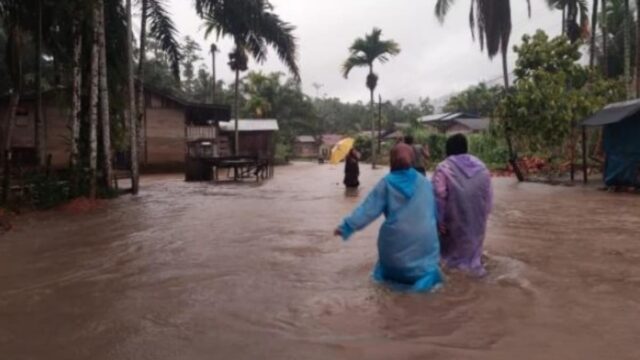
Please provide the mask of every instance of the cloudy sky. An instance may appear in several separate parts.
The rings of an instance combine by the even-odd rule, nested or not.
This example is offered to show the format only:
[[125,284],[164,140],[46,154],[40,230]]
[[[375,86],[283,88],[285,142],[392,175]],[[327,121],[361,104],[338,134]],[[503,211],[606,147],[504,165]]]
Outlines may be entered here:
[[[303,87],[308,94],[317,95],[314,83],[324,85],[318,94],[322,96],[338,97],[348,101],[366,100],[368,96],[365,86],[366,71],[356,69],[347,80],[340,75],[340,65],[348,55],[348,48],[355,38],[362,36],[374,27],[381,27],[384,38],[392,38],[400,44],[402,53],[387,64],[376,67],[380,77],[378,90],[384,98],[393,99],[404,98],[413,101],[420,97],[439,98],[481,81],[490,81],[502,76],[500,59],[489,60],[485,53],[481,53],[478,44],[472,41],[468,24],[469,0],[456,2],[444,24],[440,24],[434,15],[435,0],[329,0],[319,1],[297,0],[272,0],[276,12],[285,20],[295,25],[299,44],[299,58],[302,74]],[[513,31],[512,43],[518,42],[523,34],[542,29],[553,35],[560,34],[561,13],[550,11],[542,0],[532,0],[533,11],[531,19],[527,18],[526,0],[512,0]],[[190,0],[169,0],[170,8],[181,36],[190,35],[206,49],[215,38],[204,39],[201,22],[195,14]],[[230,82],[234,76],[226,65],[227,55],[232,46],[228,39],[222,39],[217,43],[221,50],[217,69],[220,78]],[[262,65],[252,64],[251,69],[267,71],[286,71],[271,51],[269,61]],[[512,54],[510,62],[516,61]]]

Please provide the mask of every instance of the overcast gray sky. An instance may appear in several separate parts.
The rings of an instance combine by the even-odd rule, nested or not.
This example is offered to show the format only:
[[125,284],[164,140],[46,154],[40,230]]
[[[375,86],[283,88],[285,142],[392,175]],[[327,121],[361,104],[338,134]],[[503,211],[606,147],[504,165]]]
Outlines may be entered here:
[[[501,76],[501,63],[499,57],[491,61],[472,40],[468,24],[469,0],[456,2],[444,24],[440,24],[434,15],[435,0],[329,0],[319,1],[297,0],[272,0],[276,11],[283,19],[297,26],[295,33],[299,42],[299,58],[302,74],[303,87],[308,94],[315,95],[314,83],[324,84],[320,94],[343,99],[347,101],[367,100],[368,94],[365,85],[366,71],[355,69],[347,80],[340,75],[340,65],[348,55],[348,48],[355,38],[362,36],[375,26],[382,28],[384,38],[392,38],[400,44],[402,53],[386,64],[377,66],[377,71],[380,76],[378,91],[387,99],[404,98],[413,101],[420,97],[439,98],[481,81],[492,80]],[[513,23],[512,44],[518,43],[523,34],[531,33],[540,28],[552,35],[559,35],[561,26],[561,13],[550,11],[543,0],[532,0],[533,11],[531,19],[527,18],[526,0],[511,0]],[[189,35],[202,44],[202,49],[207,49],[215,37],[205,41],[200,21],[194,12],[191,0],[169,0],[169,5],[181,36]],[[233,46],[227,38],[217,43],[221,49],[217,69],[219,77],[226,81],[233,81],[233,76],[227,65],[227,54]],[[264,65],[251,64],[252,70],[275,71],[287,71],[279,62],[272,50],[268,60]],[[511,54],[510,63],[515,63],[515,57]],[[211,67],[207,58],[206,66]]]

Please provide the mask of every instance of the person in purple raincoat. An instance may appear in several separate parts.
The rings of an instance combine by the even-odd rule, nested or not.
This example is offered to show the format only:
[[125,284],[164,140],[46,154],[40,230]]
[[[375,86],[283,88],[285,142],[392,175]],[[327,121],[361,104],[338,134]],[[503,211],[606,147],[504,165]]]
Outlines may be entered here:
[[447,141],[446,148],[447,158],[437,166],[433,179],[434,189],[436,196],[438,225],[440,233],[440,243],[442,263],[445,267],[462,270],[473,275],[481,276],[485,275],[486,271],[482,263],[483,247],[488,218],[492,207],[492,198],[491,175],[484,163],[473,155],[468,154],[468,145],[466,137],[461,134],[451,136]]

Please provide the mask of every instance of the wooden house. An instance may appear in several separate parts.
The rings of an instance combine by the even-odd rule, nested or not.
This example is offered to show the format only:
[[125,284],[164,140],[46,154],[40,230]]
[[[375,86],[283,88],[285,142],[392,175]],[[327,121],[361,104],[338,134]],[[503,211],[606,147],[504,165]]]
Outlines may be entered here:
[[[205,104],[190,102],[165,92],[146,87],[144,92],[146,112],[141,125],[142,142],[139,151],[141,169],[149,171],[156,170],[177,170],[183,168],[185,160],[185,139],[193,138],[197,133],[187,133],[187,125],[201,125],[201,128],[192,126],[192,131],[204,131],[205,138],[216,138],[218,134],[218,122],[230,119],[230,107],[225,105]],[[53,168],[63,168],[68,165],[70,153],[70,124],[69,91],[65,89],[58,89],[43,93],[43,109],[46,132],[47,153],[51,155]],[[18,107],[12,141],[15,158],[20,158],[26,162],[35,160],[35,125],[34,115],[36,107],[34,95],[22,96]],[[4,119],[7,111],[8,97],[0,98],[0,119]],[[125,160],[128,156],[118,156]]]

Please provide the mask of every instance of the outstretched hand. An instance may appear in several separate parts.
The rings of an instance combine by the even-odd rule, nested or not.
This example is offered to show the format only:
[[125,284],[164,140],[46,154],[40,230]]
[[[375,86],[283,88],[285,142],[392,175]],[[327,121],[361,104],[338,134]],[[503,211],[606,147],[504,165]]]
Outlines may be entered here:
[[336,228],[334,231],[334,236],[341,237],[342,237],[342,232],[340,228]]

